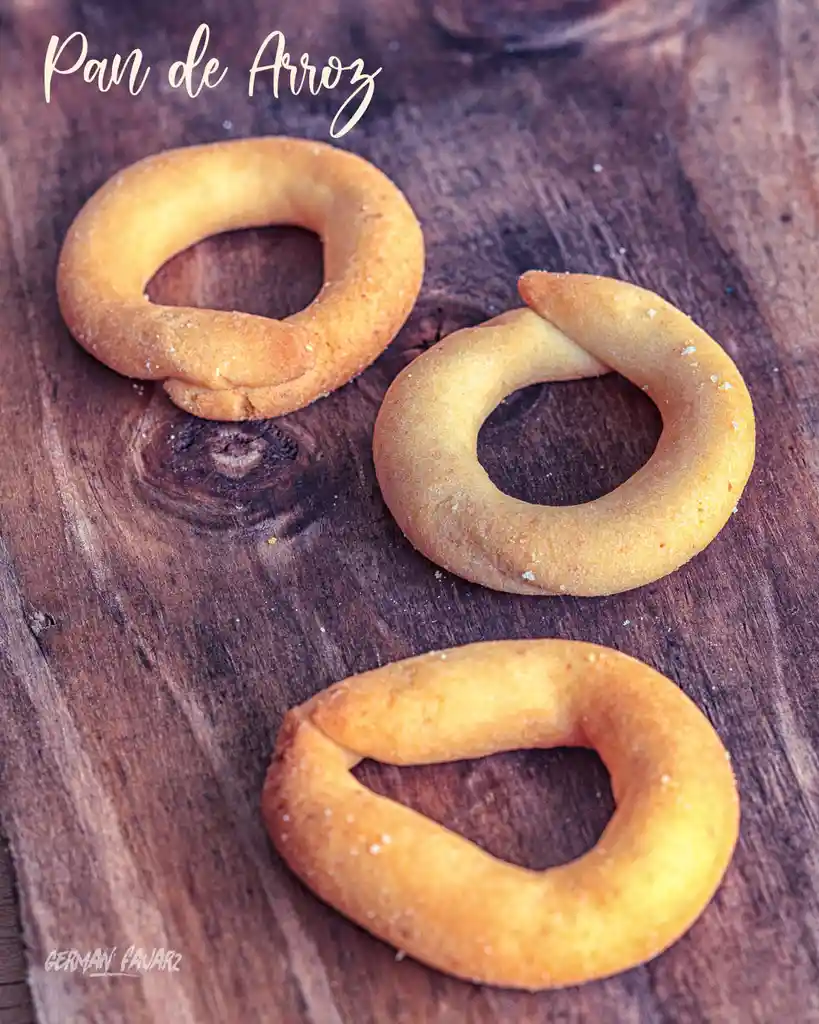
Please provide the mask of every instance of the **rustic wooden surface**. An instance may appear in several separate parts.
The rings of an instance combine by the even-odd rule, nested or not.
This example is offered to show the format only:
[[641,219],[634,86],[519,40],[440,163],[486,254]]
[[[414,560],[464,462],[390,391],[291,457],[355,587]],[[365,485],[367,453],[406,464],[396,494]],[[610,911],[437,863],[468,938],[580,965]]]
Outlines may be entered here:
[[[816,0],[715,4],[697,30],[608,49],[543,50],[545,3],[259,2],[183,4],[3,0],[0,21],[0,261],[0,405],[4,419],[0,460],[0,721],[3,833],[14,865],[0,857],[0,1021],[268,1022],[744,1022],[819,1021],[818,655],[819,325],[819,21]],[[718,897],[690,933],[654,963],[603,983],[536,996],[469,986],[404,960],[318,902],[283,869],[264,836],[257,805],[267,760],[283,710],[342,676],[435,647],[493,637],[557,636],[599,641],[640,657],[672,677],[708,714],[734,755],[744,808],[740,847]],[[722,341],[747,378],[759,419],[758,464],[736,515],[720,537],[687,568],[645,589],[604,600],[516,598],[493,593],[440,573],[410,549],[385,511],[370,462],[370,433],[382,393],[400,367],[443,334],[515,303],[515,276],[532,266],[620,275],[664,293]],[[284,420],[242,427],[199,422],[173,408],[158,389],[133,387],[73,345],[60,319],[52,287],[59,243],[82,202],[117,168],[164,147],[248,134],[285,132],[324,139],[340,95],[247,98],[245,71],[260,40],[281,27],[294,54],[361,56],[370,70],[383,65],[372,106],[345,144],[378,163],[409,195],[428,238],[427,278],[415,315],[388,352],[354,384]],[[599,835],[613,807],[605,771],[592,753],[513,754],[445,767],[401,770],[365,765],[362,778],[514,861],[542,868],[581,853]],[[526,389],[503,404],[481,433],[481,458],[499,485],[531,501],[572,503],[609,490],[646,460],[660,431],[655,408],[630,385],[615,379]],[[273,229],[212,240],[172,261],[150,288],[156,298],[282,315],[306,303],[320,284],[320,246],[306,233]],[[42,59],[49,34],[84,29],[97,56],[142,46],[157,70],[142,95],[100,94],[73,77],[57,80],[51,106],[42,101]],[[183,955],[179,974],[101,980],[44,971],[49,950],[136,945],[173,948]],[[161,88],[161,71],[184,52],[199,19],[211,23],[213,52],[236,70],[217,89],[194,100]],[[23,982],[23,942],[33,1009]]]

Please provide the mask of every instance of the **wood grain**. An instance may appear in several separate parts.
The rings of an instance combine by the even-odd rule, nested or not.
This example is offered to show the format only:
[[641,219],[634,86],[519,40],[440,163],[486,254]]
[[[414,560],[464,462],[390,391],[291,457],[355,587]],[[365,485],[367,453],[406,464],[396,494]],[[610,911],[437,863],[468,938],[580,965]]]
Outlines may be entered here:
[[[304,2],[184,5],[5,0],[0,7],[0,201],[0,398],[5,434],[0,456],[0,709],[2,824],[12,857],[36,1021],[301,1022],[740,1022],[819,1021],[819,790],[817,502],[819,498],[819,247],[819,34],[816,0],[701,5],[693,31],[612,48],[544,49],[542,26],[519,30],[524,44],[507,53],[511,4],[498,34],[495,3]],[[339,917],[293,880],[268,845],[257,808],[265,767],[283,710],[345,675],[445,644],[521,636],[575,636],[635,654],[674,679],[707,713],[734,755],[743,802],[742,840],[722,890],[692,932],[651,965],[578,989],[530,996],[466,985],[406,960]],[[447,332],[516,303],[515,276],[532,267],[616,274],[663,293],[721,340],[748,380],[759,420],[759,457],[750,485],[726,531],[688,567],[650,587],[604,600],[517,598],[485,591],[436,570],[406,544],[380,500],[369,453],[372,424],[384,390],[401,366]],[[117,168],[165,147],[270,131],[325,139],[340,97],[246,96],[246,69],[259,42],[279,27],[295,54],[359,56],[379,74],[373,104],[345,144],[378,164],[408,193],[429,243],[426,284],[410,323],[382,358],[356,382],[293,416],[248,426],[198,422],[173,408],[159,390],[120,379],[74,345],[60,319],[52,287],[59,242],[82,203]],[[400,770],[366,763],[360,777],[516,862],[541,867],[578,855],[599,835],[613,807],[606,774],[594,754],[521,752],[474,763]],[[569,503],[608,491],[646,460],[660,432],[656,410],[632,386],[615,378],[525,389],[498,408],[481,433],[480,458],[499,485],[528,500]],[[268,230],[213,239],[174,259],[151,284],[156,298],[281,315],[308,301],[321,281],[319,245],[301,231]],[[96,56],[142,46],[157,70],[142,95],[98,94],[75,77],[59,79],[51,105],[42,100],[41,60],[50,33],[88,32]],[[49,950],[169,946],[183,955],[179,974],[100,979],[44,971]],[[160,85],[169,60],[182,58],[199,19],[210,22],[213,52],[237,73],[194,100]],[[34,1020],[20,1001],[20,951],[0,955],[0,1021]],[[14,902],[0,900],[2,935],[15,934]]]

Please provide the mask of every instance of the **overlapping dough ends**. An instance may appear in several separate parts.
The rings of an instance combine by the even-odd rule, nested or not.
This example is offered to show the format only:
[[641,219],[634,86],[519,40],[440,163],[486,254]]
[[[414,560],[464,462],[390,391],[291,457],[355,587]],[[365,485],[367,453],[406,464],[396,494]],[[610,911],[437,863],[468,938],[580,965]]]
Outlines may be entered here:
[[[643,586],[678,569],[710,544],[730,519],[749,478],[755,455],[755,417],[745,382],[726,352],[685,314],[659,296],[629,283],[590,275],[529,272],[518,284],[529,308],[515,310],[450,335],[406,366],[390,387],[376,419],[373,450],[376,473],[386,503],[406,537],[426,557],[461,577],[504,592],[534,595],[604,596]],[[477,437],[482,423],[503,398],[526,385],[598,375],[615,369],[647,393],[662,414],[663,433],[648,463],[616,489],[595,500],[574,506],[544,506],[527,503],[500,492],[477,460]]]
[[[738,835],[739,801],[727,753],[708,720],[672,682],[636,659],[595,645],[561,639],[479,643],[411,658],[343,681],[286,714],[264,787],[261,807],[271,840],[291,869],[322,899],[372,933],[423,963],[470,981],[533,990],[573,985],[621,972],[655,957],[685,933],[709,903],[729,864]],[[450,762],[506,750],[564,745],[596,748],[611,775],[616,811],[596,846],[570,863],[538,873],[504,862],[424,816],[360,785],[350,770],[365,757],[396,765]]]
[[[275,416],[298,409],[346,383],[370,364],[400,330],[413,306],[423,278],[424,248],[420,225],[402,193],[382,172],[358,156],[326,144],[290,138],[256,138],[181,148],[149,157],[119,172],[88,201],[70,228],[58,262],[57,289],[61,312],[75,339],[98,359],[124,376],[163,381],[172,401],[193,414],[213,419],[236,420]],[[226,231],[275,224],[297,225],[315,231],[323,239],[325,280],[319,295],[302,311],[280,321],[238,312],[153,305],[144,290],[156,271],[175,254],[209,236]]]

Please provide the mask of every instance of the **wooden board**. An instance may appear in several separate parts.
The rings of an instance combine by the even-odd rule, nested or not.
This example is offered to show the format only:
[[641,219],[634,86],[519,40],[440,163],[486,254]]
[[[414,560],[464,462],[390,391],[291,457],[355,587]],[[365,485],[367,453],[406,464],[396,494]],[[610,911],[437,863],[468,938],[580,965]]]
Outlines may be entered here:
[[[0,200],[0,396],[4,442],[0,450],[0,710],[2,826],[14,866],[0,862],[9,895],[0,898],[0,1021],[269,1022],[737,1022],[819,1021],[817,510],[819,491],[819,118],[819,27],[815,0],[716,4],[696,31],[610,48],[543,49],[546,4],[346,2],[201,4],[215,54],[233,70],[219,87],[194,99],[161,86],[169,60],[182,58],[200,17],[184,5],[4,0],[0,22]],[[286,872],[267,843],[257,807],[266,764],[283,711],[340,677],[428,649],[492,637],[575,636],[639,656],[674,679],[707,713],[734,755],[743,802],[742,841],[717,899],[688,935],[651,965],[578,989],[530,996],[463,984],[404,959],[321,904]],[[406,544],[381,502],[370,458],[371,427],[384,390],[402,365],[447,332],[517,303],[515,277],[532,266],[619,275],[665,294],[721,340],[748,380],[759,420],[758,460],[750,485],[726,531],[685,569],[644,589],[603,600],[517,598],[494,593],[438,572]],[[370,70],[382,66],[371,107],[343,143],[379,164],[406,192],[422,220],[428,244],[427,278],[415,314],[388,352],[354,384],[285,419],[240,427],[196,421],[170,406],[159,389],[119,379],[73,344],[58,314],[53,285],[59,243],[82,203],[111,173],[141,156],[184,143],[280,131],[324,140],[343,94],[246,96],[246,71],[262,38],[283,29],[292,54],[360,56]],[[437,768],[362,768],[366,783],[420,809],[512,861],[542,868],[582,853],[599,835],[613,807],[605,771],[592,753],[523,753]],[[647,459],[660,431],[656,410],[635,388],[612,376],[598,381],[529,388],[503,403],[481,433],[481,458],[498,485],[530,501],[572,503],[607,492]],[[173,260],[150,287],[157,299],[283,315],[308,302],[322,279],[318,242],[293,229],[215,238]],[[156,70],[142,94],[98,93],[75,76],[58,79],[51,104],[42,99],[42,62],[49,35],[85,30],[95,57],[141,46]],[[103,979],[44,970],[51,949],[168,947],[182,954],[179,973]],[[21,927],[33,1007],[25,1002],[17,928]]]

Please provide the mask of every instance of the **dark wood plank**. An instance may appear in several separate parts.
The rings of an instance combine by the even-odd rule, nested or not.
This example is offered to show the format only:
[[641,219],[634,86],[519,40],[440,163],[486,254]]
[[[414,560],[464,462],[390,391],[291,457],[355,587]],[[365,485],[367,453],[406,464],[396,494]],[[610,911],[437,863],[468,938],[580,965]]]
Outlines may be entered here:
[[14,887],[14,874],[9,852],[6,844],[0,844],[0,1023],[5,1024],[33,1024],[35,1019],[31,996],[26,981],[26,966],[21,938],[19,908]]
[[[367,3],[201,4],[202,14],[146,0],[130,5],[4,3],[2,21],[0,391],[6,433],[0,453],[0,719],[3,824],[13,858],[37,1020],[352,1022],[819,1021],[817,640],[819,440],[817,121],[815,1],[719,5],[693,35],[556,54],[544,48],[543,22],[524,18],[511,54],[508,24],[523,6],[494,3]],[[688,936],[650,965],[581,989],[528,996],[466,985],[403,959],[319,903],[284,870],[265,838],[257,807],[266,762],[283,711],[339,677],[431,648],[488,638],[556,635],[599,641],[640,657],[672,677],[707,713],[734,754],[743,801],[742,839],[718,898]],[[515,276],[532,266],[621,275],[664,293],[718,337],[742,368],[754,397],[760,432],[758,465],[732,524],[693,564],[653,586],[605,600],[531,599],[494,594],[441,573],[410,550],[384,508],[372,470],[369,435],[382,394],[398,368],[445,333],[516,303]],[[404,188],[423,222],[429,246],[426,285],[410,323],[374,368],[327,400],[278,421],[238,427],[195,421],[171,407],[158,390],[119,379],[72,344],[53,298],[54,264],[64,232],[86,197],[121,165],[165,147],[235,135],[280,131],[324,139],[340,97],[247,97],[245,73],[257,45],[274,27],[286,31],[291,52],[362,57],[369,68],[383,67],[372,106],[345,144],[375,161]],[[605,772],[591,753],[510,754],[475,763],[403,771],[365,764],[361,778],[515,861],[541,867],[578,854],[594,841],[612,808]],[[572,502],[607,491],[647,459],[660,430],[656,412],[641,393],[616,379],[526,389],[501,405],[481,433],[481,458],[499,485],[530,500]],[[281,315],[308,301],[321,279],[318,245],[299,231],[262,231],[212,240],[175,259],[151,285],[157,298]],[[59,80],[51,106],[42,102],[41,59],[49,34],[88,31],[97,54],[142,46],[157,69],[182,56],[199,17],[211,25],[214,52],[238,73],[196,101],[160,88],[159,72],[140,97],[95,93],[74,78]],[[104,980],[44,971],[49,950],[169,946],[183,955],[179,974]]]

